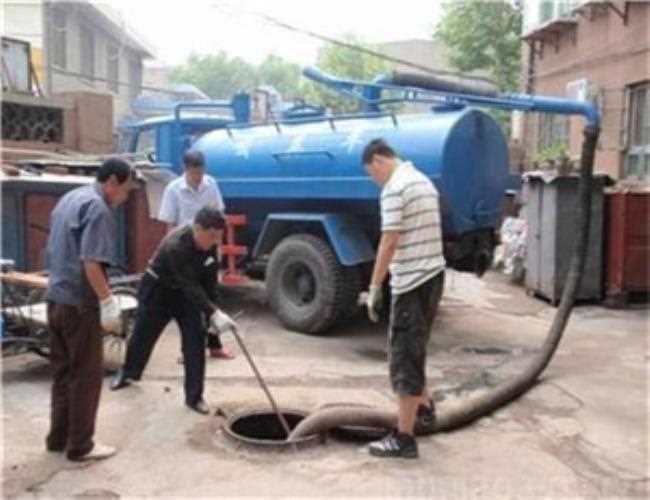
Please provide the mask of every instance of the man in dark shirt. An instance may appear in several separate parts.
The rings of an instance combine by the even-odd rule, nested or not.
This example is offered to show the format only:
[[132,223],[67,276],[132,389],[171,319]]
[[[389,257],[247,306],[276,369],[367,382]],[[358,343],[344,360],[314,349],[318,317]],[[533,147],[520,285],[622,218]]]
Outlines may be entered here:
[[162,331],[173,318],[181,329],[182,349],[185,361],[185,400],[188,407],[200,413],[209,414],[209,408],[203,398],[203,389],[205,370],[205,317],[209,318],[210,325],[220,333],[237,327],[234,321],[216,307],[216,287],[218,267],[216,246],[220,240],[225,221],[220,211],[212,206],[205,206],[197,212],[193,224],[182,226],[169,234],[162,241],[143,276],[138,295],[139,304],[135,327],[127,349],[125,365],[114,377],[111,383],[111,390],[117,390],[128,385],[130,380],[139,380]]
[[134,182],[135,172],[127,161],[117,157],[112,157],[104,161],[97,173],[97,182],[69,192],[58,202],[51,216],[47,248],[48,288],[46,293],[53,379],[51,402],[51,426],[46,441],[47,450],[54,452],[67,452],[68,459],[77,461],[106,458],[116,453],[114,448],[93,442],[96,416],[99,403],[103,373],[103,346],[101,330],[119,334],[121,329],[120,308],[109,287],[105,267],[116,264],[116,243],[117,223],[114,209],[127,200],[130,190],[136,186]]

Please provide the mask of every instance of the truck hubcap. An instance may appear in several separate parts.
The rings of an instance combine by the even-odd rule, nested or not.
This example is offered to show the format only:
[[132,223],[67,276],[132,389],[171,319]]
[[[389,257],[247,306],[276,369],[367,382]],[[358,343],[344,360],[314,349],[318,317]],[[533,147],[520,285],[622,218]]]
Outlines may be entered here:
[[294,263],[288,267],[284,274],[283,285],[286,294],[291,301],[300,306],[309,304],[314,300],[316,293],[316,285],[314,276],[309,267],[302,263]]

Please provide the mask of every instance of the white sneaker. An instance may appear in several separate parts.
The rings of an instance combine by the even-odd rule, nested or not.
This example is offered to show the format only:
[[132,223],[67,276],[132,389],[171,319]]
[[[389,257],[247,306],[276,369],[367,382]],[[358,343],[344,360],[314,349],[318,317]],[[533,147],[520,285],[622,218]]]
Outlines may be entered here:
[[112,456],[117,452],[116,448],[110,446],[99,444],[95,444],[91,451],[75,460],[75,461],[79,461],[100,460],[108,458]]

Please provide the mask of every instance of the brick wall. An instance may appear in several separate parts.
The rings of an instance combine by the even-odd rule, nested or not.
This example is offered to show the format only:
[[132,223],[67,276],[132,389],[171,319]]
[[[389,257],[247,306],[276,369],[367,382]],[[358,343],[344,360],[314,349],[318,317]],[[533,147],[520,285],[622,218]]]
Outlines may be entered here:
[[[78,13],[73,8],[67,11],[67,66],[65,70],[75,73],[82,72],[81,63],[81,25],[91,27],[95,39],[94,64],[94,76],[101,78],[108,78],[107,51],[110,44],[121,46],[120,41],[114,39],[92,23],[92,20]],[[104,81],[86,79],[52,70],[52,89],[54,93],[58,93],[74,91],[88,91],[106,94],[113,97],[114,120],[116,124],[120,117],[131,114],[130,101],[130,90],[128,86],[120,85],[117,94],[111,90],[108,82]],[[124,47],[120,54],[118,65],[119,82],[130,82],[129,62],[133,59],[140,59],[133,51]]]
[[25,228],[26,236],[25,241],[26,245],[25,252],[25,270],[29,272],[40,271],[46,268],[46,249],[50,220],[50,215],[61,196],[60,194],[29,193],[25,197]]
[[165,235],[167,229],[167,225],[150,217],[145,187],[141,185],[139,189],[133,191],[126,204],[127,250],[128,261],[127,268],[130,273],[140,273],[144,271],[149,260],[153,255],[158,245]]
[[102,154],[107,154],[115,151],[113,136],[113,99],[109,94],[92,92],[77,91],[61,92],[57,96],[66,99],[72,110],[66,116],[65,131],[70,135],[66,145],[74,150],[85,153]]
[[[7,124],[3,123],[3,151],[7,154],[7,148],[15,148],[25,150],[59,151],[64,149],[93,154],[106,154],[115,151],[113,136],[113,99],[109,94],[81,91],[59,93],[49,98],[43,98],[14,94],[3,94],[3,112],[9,109],[10,105],[18,108],[7,114]],[[50,127],[55,128],[57,133],[49,133]],[[39,111],[32,116],[32,110]],[[62,123],[57,119],[62,115]]]
[[[611,10],[597,10],[591,20],[587,9],[584,16],[577,16],[577,26],[564,32],[559,38],[557,50],[549,43],[544,43],[542,55],[537,54],[534,59],[533,93],[542,95],[567,96],[567,83],[584,78],[594,85],[603,118],[601,136],[596,158],[596,170],[618,179],[622,175],[626,148],[627,114],[627,88],[635,83],[650,80],[650,3],[628,2],[628,16],[627,25]],[[539,117],[529,113],[525,119],[524,136],[529,157],[537,152]],[[582,139],[583,119],[571,118],[570,145],[571,157],[579,157]],[[616,1],[620,8],[624,2]]]

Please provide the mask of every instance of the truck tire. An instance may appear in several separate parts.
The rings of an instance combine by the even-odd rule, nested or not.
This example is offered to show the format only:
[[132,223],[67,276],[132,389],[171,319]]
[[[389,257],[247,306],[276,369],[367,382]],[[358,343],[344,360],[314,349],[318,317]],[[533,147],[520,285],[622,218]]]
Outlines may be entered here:
[[343,266],[343,275],[342,285],[346,289],[342,291],[342,295],[347,298],[343,302],[342,306],[339,311],[339,317],[336,324],[344,323],[353,318],[361,309],[358,300],[360,294],[363,290],[361,272],[359,268],[355,266]]
[[356,304],[361,285],[359,269],[352,267],[342,266],[328,243],[319,237],[309,234],[298,234],[287,237],[278,244],[271,254],[267,268],[266,279],[267,294],[272,309],[286,328],[305,333],[321,333],[352,316],[356,310]]

